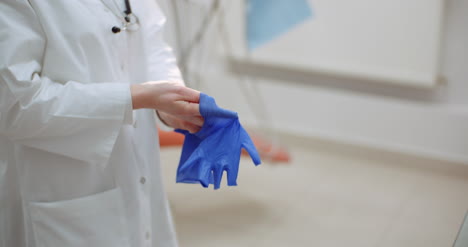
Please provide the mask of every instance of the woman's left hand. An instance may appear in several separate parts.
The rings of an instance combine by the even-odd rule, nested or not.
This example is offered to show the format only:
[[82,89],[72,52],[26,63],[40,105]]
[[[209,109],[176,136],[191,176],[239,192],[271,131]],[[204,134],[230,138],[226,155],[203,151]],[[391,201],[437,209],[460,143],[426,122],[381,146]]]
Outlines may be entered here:
[[201,117],[193,116],[188,117],[186,116],[177,116],[161,111],[157,111],[157,114],[164,123],[169,126],[176,129],[181,129],[189,131],[191,133],[195,133],[199,131],[203,125],[204,121],[205,120]]

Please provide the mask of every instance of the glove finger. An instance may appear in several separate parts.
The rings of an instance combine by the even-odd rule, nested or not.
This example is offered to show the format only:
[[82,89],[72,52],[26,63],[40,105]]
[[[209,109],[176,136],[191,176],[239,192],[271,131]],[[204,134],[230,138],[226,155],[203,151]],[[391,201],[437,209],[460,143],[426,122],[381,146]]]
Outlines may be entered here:
[[218,166],[213,169],[214,183],[214,189],[219,189],[220,187],[221,182],[224,169],[220,166]]
[[210,180],[212,175],[211,165],[209,162],[205,161],[201,163],[199,180],[202,186],[206,188],[208,188],[210,184]]
[[238,166],[233,167],[235,168],[225,169],[227,174],[227,180],[228,186],[237,186],[238,168]]
[[261,159],[259,154],[252,140],[246,131],[241,127],[242,135],[242,146],[249,154],[254,164],[257,165],[261,164]]
[[214,175],[212,170],[210,173],[210,179],[209,177],[210,184],[213,184],[214,186]]

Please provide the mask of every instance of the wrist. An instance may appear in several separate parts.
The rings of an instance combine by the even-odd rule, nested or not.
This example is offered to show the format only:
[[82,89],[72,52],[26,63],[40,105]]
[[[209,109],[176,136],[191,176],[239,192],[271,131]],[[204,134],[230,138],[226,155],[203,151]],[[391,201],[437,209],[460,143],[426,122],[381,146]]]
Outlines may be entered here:
[[145,85],[141,84],[133,84],[135,85],[131,85],[131,94],[133,109],[136,110],[136,109],[149,108],[149,106],[147,92],[148,91]]

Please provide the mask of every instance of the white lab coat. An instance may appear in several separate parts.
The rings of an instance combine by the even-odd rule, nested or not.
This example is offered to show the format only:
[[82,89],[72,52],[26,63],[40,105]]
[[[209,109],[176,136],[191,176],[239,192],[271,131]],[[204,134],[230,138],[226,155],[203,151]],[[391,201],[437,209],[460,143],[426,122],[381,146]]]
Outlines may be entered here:
[[133,12],[140,18],[141,28],[136,32],[111,33],[112,26],[120,26],[121,22],[104,3],[121,13],[124,9],[124,0],[0,0],[0,247],[112,247],[177,246],[170,214],[160,175],[159,147],[154,110],[132,111],[129,84],[155,80],[182,80],[172,52],[162,41],[162,29],[165,19],[154,0],[132,1]]

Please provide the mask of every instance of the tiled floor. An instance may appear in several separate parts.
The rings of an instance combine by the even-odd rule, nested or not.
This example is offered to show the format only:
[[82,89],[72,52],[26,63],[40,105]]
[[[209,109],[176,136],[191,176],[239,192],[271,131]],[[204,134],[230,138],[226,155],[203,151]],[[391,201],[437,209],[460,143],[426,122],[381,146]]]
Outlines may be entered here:
[[320,142],[302,141],[291,138],[288,142],[294,159],[291,165],[276,166],[268,164],[255,167],[246,159],[242,161],[237,187],[223,187],[218,191],[204,189],[197,185],[174,184],[174,178],[180,150],[168,149],[162,151],[166,184],[174,214],[181,247],[271,247],[275,246],[360,247],[451,247],[468,208],[468,167],[380,152],[372,151]]

